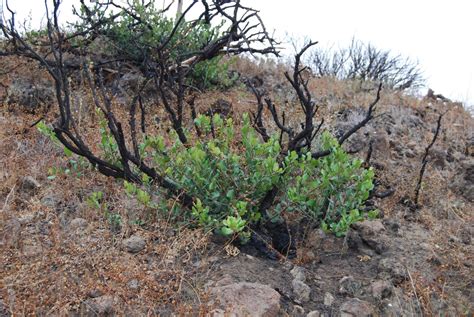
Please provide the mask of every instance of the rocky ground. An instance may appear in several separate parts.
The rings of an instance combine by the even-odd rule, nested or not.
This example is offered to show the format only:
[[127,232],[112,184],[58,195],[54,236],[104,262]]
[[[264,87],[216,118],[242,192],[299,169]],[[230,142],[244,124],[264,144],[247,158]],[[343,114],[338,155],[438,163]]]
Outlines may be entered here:
[[[349,141],[345,148],[364,158],[371,140],[373,145],[371,164],[376,170],[381,190],[395,190],[392,196],[371,201],[381,212],[381,219],[359,223],[352,228],[345,238],[338,238],[317,229],[308,233],[298,247],[296,259],[270,260],[250,247],[237,248],[217,240],[208,233],[171,222],[171,215],[156,215],[125,195],[120,181],[106,178],[65,157],[60,149],[31,126],[41,115],[50,120],[54,117],[54,108],[48,112],[36,108],[51,100],[47,84],[19,77],[29,66],[3,77],[2,107],[0,117],[0,316],[34,315],[45,316],[133,316],[208,315],[223,316],[229,313],[245,316],[414,316],[422,315],[469,316],[473,313],[473,281],[474,119],[458,104],[426,98],[412,97],[384,89],[375,119]],[[372,87],[327,79],[313,79],[312,88],[330,129],[335,133],[361,119],[364,107],[374,98]],[[196,103],[203,112],[209,105],[223,98],[232,108],[231,115],[236,117],[255,106],[254,97],[242,84],[225,92],[209,92],[198,97]],[[244,63],[237,66],[251,78],[267,78],[260,83],[271,92],[276,102],[295,102],[276,67],[252,67]],[[415,188],[423,154],[433,135],[438,115],[446,110],[440,136],[431,151],[420,197],[421,208],[415,210],[408,202]],[[92,208],[87,202],[91,192],[103,191],[107,206],[103,209]],[[118,215],[121,224],[115,223],[110,215]],[[145,217],[154,221],[138,222]]]

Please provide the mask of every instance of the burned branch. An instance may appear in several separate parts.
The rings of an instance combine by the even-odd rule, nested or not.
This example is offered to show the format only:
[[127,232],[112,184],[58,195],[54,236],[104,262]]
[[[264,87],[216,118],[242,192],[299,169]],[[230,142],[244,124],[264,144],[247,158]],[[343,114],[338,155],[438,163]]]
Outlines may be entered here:
[[414,200],[413,200],[415,208],[418,208],[419,196],[422,185],[422,182],[426,167],[429,161],[428,157],[431,149],[438,137],[441,130],[441,122],[443,117],[446,113],[445,111],[444,113],[439,115],[435,132],[433,136],[433,138],[429,145],[425,148],[425,151],[422,160],[422,164],[420,170],[418,179],[414,195]]
[[367,44],[354,38],[348,47],[331,50],[318,49],[313,51],[310,60],[311,66],[319,76],[329,76],[344,80],[344,79],[365,81],[382,82],[385,87],[400,90],[405,90],[411,88],[417,88],[424,85],[424,79],[418,63],[400,55],[395,55],[388,50],[381,50],[370,44]]
[[317,42],[308,42],[295,56],[295,61],[292,76],[286,71],[285,76],[290,83],[297,95],[302,109],[305,116],[304,122],[300,125],[301,130],[298,132],[292,127],[285,125],[285,115],[282,111],[281,120],[276,107],[272,100],[268,97],[263,97],[262,93],[258,91],[252,86],[252,90],[257,100],[257,115],[254,116],[254,125],[265,140],[269,138],[261,118],[263,107],[262,98],[265,101],[267,108],[271,114],[273,121],[280,131],[282,140],[283,135],[288,135],[288,142],[285,148],[282,148],[282,152],[295,151],[299,152],[304,148],[310,149],[312,141],[322,125],[322,123],[315,129],[314,122],[314,118],[318,110],[318,107],[312,98],[311,94],[308,87],[308,79],[304,78],[303,74],[307,67],[301,67],[301,58],[306,51],[311,47],[317,44]]
[[[375,110],[376,106],[380,99],[380,95],[382,87],[381,82],[378,87],[376,97],[372,103],[370,104],[365,116],[362,120],[347,131],[338,139],[339,144],[341,145],[354,134],[366,125],[373,117],[373,111]],[[325,150],[327,151],[322,151],[312,153],[313,158],[320,158],[329,155],[331,151]]]
[[368,110],[367,110],[365,118],[358,123],[341,136],[338,140],[339,144],[343,144],[348,138],[359,130],[367,124],[373,117],[373,111],[374,111],[377,104],[380,99],[380,93],[382,88],[382,84],[381,82],[378,86],[378,87],[375,100],[370,104]]
[[263,99],[264,97],[262,92],[258,90],[257,89],[253,84],[250,84],[250,87],[255,96],[257,100],[257,109],[256,114],[252,113],[253,120],[255,129],[262,137],[262,138],[265,142],[269,140],[270,138],[266,129],[263,123],[263,117],[262,119],[264,108]]
[[[304,114],[304,118],[300,124],[300,131],[296,133],[295,128],[285,125],[284,112],[281,113],[282,120],[278,114],[277,108],[273,102],[269,97],[263,97],[263,94],[252,87],[252,90],[257,100],[257,114],[253,116],[254,121],[254,125],[263,138],[269,138],[262,121],[261,116],[263,109],[262,99],[264,99],[276,127],[280,130],[281,136],[285,135],[289,138],[286,147],[282,147],[282,153],[293,151],[299,152],[304,148],[310,151],[312,142],[324,124],[324,119],[315,127],[314,120],[318,110],[318,106],[313,99],[308,87],[308,79],[302,76],[307,67],[301,67],[301,59],[304,53],[311,47],[317,44],[317,42],[308,42],[295,56],[295,61],[292,74],[286,72],[285,76],[291,85],[297,96],[302,110]],[[380,95],[382,88],[382,82],[378,86],[376,96],[374,100],[369,106],[365,116],[362,120],[347,131],[338,139],[338,143],[341,145],[354,134],[366,125],[373,118],[373,114],[380,99]],[[312,152],[312,157],[317,159],[328,155],[332,152],[328,150]]]

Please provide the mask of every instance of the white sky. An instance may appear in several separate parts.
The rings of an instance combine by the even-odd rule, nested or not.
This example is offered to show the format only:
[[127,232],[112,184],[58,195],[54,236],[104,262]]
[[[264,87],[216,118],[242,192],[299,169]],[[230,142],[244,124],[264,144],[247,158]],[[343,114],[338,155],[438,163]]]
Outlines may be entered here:
[[315,40],[325,47],[349,44],[352,37],[373,43],[376,47],[391,50],[419,61],[427,80],[427,86],[450,98],[474,104],[474,0],[400,0],[394,1],[382,0],[331,0],[326,1],[304,0],[294,0],[292,5],[287,5],[288,1],[259,0],[254,2],[254,7],[261,9],[261,16],[267,25],[280,31],[302,36],[306,35]]
[[[306,36],[319,42],[323,47],[334,46],[346,46],[353,37],[369,42],[382,49],[388,49],[419,61],[427,80],[427,86],[447,97],[474,105],[474,0],[384,0],[328,0],[324,1],[308,0],[242,0],[243,3],[260,10],[263,19],[269,30],[276,30],[276,35],[282,38],[289,34],[300,38]],[[35,22],[44,16],[44,0],[10,0],[10,4],[19,14],[19,20],[31,14]],[[67,8],[79,1],[63,0],[63,19],[71,19]]]

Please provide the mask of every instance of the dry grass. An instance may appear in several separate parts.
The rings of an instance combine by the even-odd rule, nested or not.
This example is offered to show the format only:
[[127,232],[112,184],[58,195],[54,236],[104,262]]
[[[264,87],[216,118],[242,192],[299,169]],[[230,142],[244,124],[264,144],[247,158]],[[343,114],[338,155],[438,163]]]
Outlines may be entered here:
[[[69,168],[68,160],[57,147],[33,128],[27,126],[37,118],[32,115],[16,114],[3,111],[0,115],[0,164],[1,168],[0,199],[2,207],[0,220],[0,299],[8,309],[18,315],[65,315],[80,308],[80,304],[94,293],[114,296],[117,300],[116,310],[120,315],[130,311],[141,312],[145,315],[158,315],[157,308],[168,307],[174,311],[206,312],[206,295],[203,291],[200,278],[206,273],[204,262],[208,255],[208,233],[183,227],[177,229],[162,216],[143,228],[130,223],[130,208],[134,209],[133,216],[146,219],[149,211],[140,206],[134,206],[123,192],[121,182],[106,178],[93,171],[81,170],[82,176],[59,174],[52,180],[47,179],[48,169],[54,167]],[[86,200],[91,193],[98,190],[103,191],[111,211],[119,214],[123,222],[122,230],[119,235],[110,230],[108,219],[103,213],[88,206]],[[137,255],[131,255],[121,249],[121,241],[133,233],[138,233],[147,240],[147,249]],[[41,188],[32,196],[23,192],[20,187],[23,176],[32,176],[41,183]],[[67,226],[73,218],[87,219],[87,228],[75,230]],[[48,207],[40,201],[46,196],[58,200],[56,205]],[[137,290],[132,290],[126,284],[135,279],[140,286]],[[200,265],[196,265],[198,259],[202,259]]]

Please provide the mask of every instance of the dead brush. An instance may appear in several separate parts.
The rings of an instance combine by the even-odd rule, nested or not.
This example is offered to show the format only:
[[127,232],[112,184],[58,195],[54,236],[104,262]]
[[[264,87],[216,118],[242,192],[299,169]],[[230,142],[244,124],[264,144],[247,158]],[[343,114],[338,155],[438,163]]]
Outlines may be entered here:
[[[46,218],[52,225],[49,232],[49,238],[43,241],[33,240],[29,233],[23,233],[23,243],[17,251],[10,253],[3,253],[2,262],[2,276],[9,277],[3,280],[5,288],[15,292],[15,299],[7,303],[12,311],[21,311],[40,314],[64,313],[81,309],[84,299],[93,294],[113,295],[121,299],[116,312],[125,311],[128,306],[139,307],[147,312],[150,307],[168,306],[174,311],[195,311],[206,308],[205,295],[201,294],[202,283],[195,274],[194,260],[206,261],[208,235],[202,233],[198,230],[182,228],[178,231],[171,228],[163,230],[167,225],[161,222],[155,222],[154,226],[145,230],[132,226],[127,229],[139,233],[149,241],[148,252],[151,256],[147,262],[143,260],[148,256],[128,257],[120,250],[121,235],[111,236],[106,220],[102,220],[93,212],[79,209],[73,212],[77,216],[86,218],[89,224],[83,233],[70,231],[61,224],[55,210],[48,211],[41,216],[36,216],[36,222]],[[72,193],[98,185],[97,179],[85,182],[77,182],[66,191],[61,192],[70,202]],[[194,285],[195,297],[185,299],[181,296],[184,285]],[[30,211],[37,215],[44,209],[38,201],[32,201],[29,206]],[[136,291],[130,290],[126,284],[131,280],[137,280],[140,286]],[[50,186],[64,188],[66,184],[60,178],[52,181]],[[111,206],[122,206],[121,196],[114,196]],[[42,253],[28,253],[32,244]],[[9,212],[17,215],[20,211],[13,206]],[[48,271],[48,276],[43,274]]]
[[425,278],[421,274],[417,272],[409,272],[409,280],[401,287],[405,288],[407,295],[412,296],[414,301],[417,306],[417,310],[414,311],[420,311],[423,315],[428,316],[436,316],[437,314],[432,302],[433,299],[440,300],[446,300],[446,297],[442,290],[440,286],[443,284],[442,281],[436,281],[439,283],[433,283],[427,282]]

